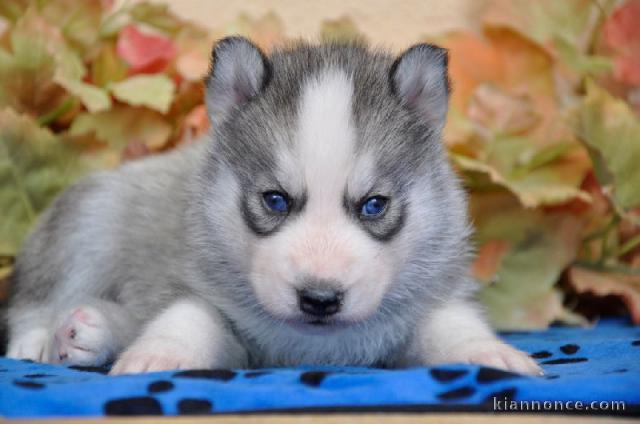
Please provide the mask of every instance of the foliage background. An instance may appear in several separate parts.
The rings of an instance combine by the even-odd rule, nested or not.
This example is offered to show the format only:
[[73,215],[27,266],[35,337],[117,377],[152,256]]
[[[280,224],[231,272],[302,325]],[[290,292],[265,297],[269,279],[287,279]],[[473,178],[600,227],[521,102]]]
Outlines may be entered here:
[[[343,12],[308,29],[300,21],[290,21],[291,32],[278,13],[292,14],[277,1],[259,3],[260,14],[243,13],[218,25],[199,25],[179,17],[161,3],[96,0],[3,0],[0,4],[0,272],[4,295],[14,255],[37,217],[60,191],[87,172],[171,149],[180,144],[192,142],[209,129],[202,97],[202,78],[208,68],[209,53],[215,38],[234,33],[246,34],[266,50],[291,35],[344,39],[363,36],[398,51],[412,42],[429,41],[450,49],[450,72],[454,90],[445,139],[452,160],[469,189],[478,253],[472,272],[483,286],[481,296],[495,324],[504,329],[542,328],[556,321],[582,325],[604,313],[626,313],[640,325],[640,154],[640,0],[488,0],[460,3],[454,14],[440,6],[445,2],[421,2],[422,8],[408,15],[408,27],[375,26],[386,17],[370,13],[390,5],[377,0],[364,20],[355,2],[344,2]],[[217,2],[207,2],[207,11],[232,13]],[[450,17],[427,21],[429,13]],[[394,12],[407,4],[394,2]]]

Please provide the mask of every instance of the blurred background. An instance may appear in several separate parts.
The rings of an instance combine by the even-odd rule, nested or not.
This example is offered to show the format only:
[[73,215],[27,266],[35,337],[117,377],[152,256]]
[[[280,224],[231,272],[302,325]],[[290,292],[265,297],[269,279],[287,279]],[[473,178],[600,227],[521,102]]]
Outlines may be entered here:
[[202,83],[212,45],[220,37],[231,34],[247,35],[266,51],[284,40],[300,37],[313,40],[364,38],[397,54],[415,42],[434,42],[449,49],[453,94],[444,140],[451,159],[469,191],[478,255],[472,271],[481,286],[480,299],[487,305],[492,322],[501,329],[543,328],[555,322],[586,326],[604,314],[624,314],[640,325],[640,53],[640,0],[534,0],[350,1],[328,0],[320,2],[285,0],[258,1],[188,0],[169,2],[90,0],[1,0],[0,15],[0,301],[6,298],[13,257],[38,216],[61,190],[86,173],[158,153],[195,140],[208,130]]

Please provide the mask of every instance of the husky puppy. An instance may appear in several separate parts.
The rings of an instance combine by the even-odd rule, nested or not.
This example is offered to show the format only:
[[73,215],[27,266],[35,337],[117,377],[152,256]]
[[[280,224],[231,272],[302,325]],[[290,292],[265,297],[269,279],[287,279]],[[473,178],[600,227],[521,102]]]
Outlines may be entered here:
[[481,364],[528,374],[540,373],[538,366],[526,355],[497,339],[473,299],[474,283],[468,275],[470,252],[465,196],[445,156],[440,140],[448,104],[447,52],[430,44],[415,45],[397,58],[357,43],[295,44],[266,55],[245,38],[231,37],[216,43],[205,97],[213,129],[206,141],[90,176],[65,192],[44,215],[15,262],[9,311],[9,357],[56,363],[98,365],[114,361],[113,374],[184,368],[229,368],[322,364],[399,367],[449,362]]

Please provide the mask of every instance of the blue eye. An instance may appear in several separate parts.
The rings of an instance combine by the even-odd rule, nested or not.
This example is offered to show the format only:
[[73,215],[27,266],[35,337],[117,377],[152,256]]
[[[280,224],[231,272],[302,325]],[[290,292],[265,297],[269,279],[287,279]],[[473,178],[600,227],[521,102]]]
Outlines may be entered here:
[[388,198],[381,196],[374,196],[365,200],[365,201],[362,205],[361,212],[361,216],[369,218],[373,218],[378,216],[382,214],[386,209],[388,202]]
[[289,208],[290,203],[288,198],[285,194],[275,191],[270,191],[263,194],[263,199],[266,207],[272,211],[279,213],[287,213]]

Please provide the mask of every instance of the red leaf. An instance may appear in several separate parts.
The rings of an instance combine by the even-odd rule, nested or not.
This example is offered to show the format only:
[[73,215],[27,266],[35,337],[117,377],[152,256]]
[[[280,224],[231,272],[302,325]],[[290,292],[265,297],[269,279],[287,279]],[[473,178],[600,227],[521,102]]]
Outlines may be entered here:
[[176,49],[172,41],[163,35],[145,33],[140,31],[133,25],[129,25],[123,29],[119,35],[117,42],[117,53],[130,67],[130,73],[134,74],[143,73],[154,73],[163,71],[176,55]]
[[640,44],[640,0],[628,0],[625,4],[614,11],[604,24],[603,30],[604,38],[609,46],[621,50],[625,50],[630,46]]
[[615,78],[620,81],[634,85],[640,85],[640,41],[640,0],[629,0],[622,6],[615,10],[607,20],[603,27],[603,32],[605,43],[617,53],[615,60]]
[[[626,83],[634,85],[640,85],[640,56],[628,55],[630,56],[620,56],[615,59],[615,78]],[[638,49],[638,55],[640,55],[640,49]]]

